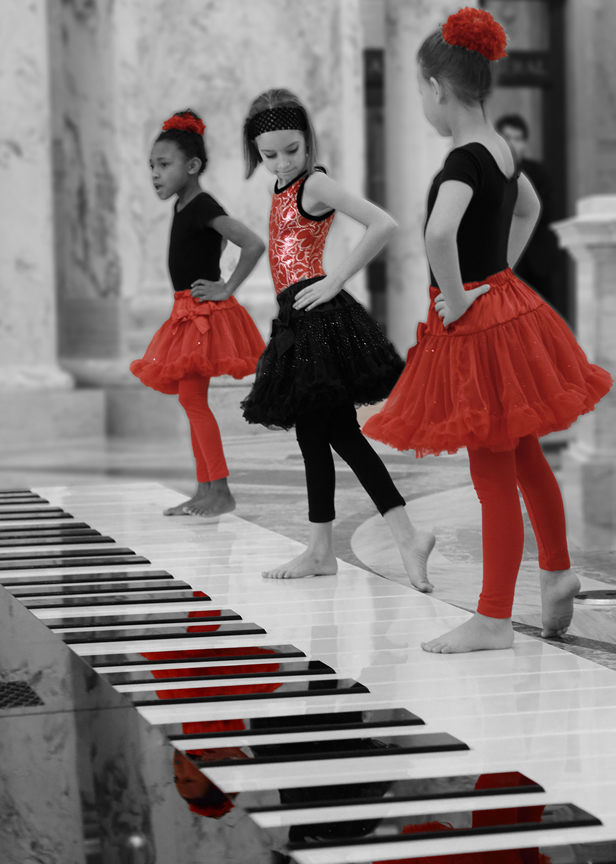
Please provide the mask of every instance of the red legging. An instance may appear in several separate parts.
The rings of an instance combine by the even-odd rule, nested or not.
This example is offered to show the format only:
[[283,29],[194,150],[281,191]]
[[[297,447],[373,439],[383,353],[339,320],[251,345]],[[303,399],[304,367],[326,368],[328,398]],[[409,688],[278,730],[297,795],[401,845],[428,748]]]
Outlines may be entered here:
[[218,424],[208,404],[208,391],[210,379],[206,377],[186,377],[179,381],[179,401],[189,418],[192,445],[197,467],[197,479],[200,484],[228,477],[229,473],[225,458]]
[[484,616],[501,619],[511,617],[516,580],[523,554],[524,536],[523,520],[517,487],[521,490],[538,545],[540,568],[547,571],[567,570],[570,566],[566,536],[565,515],[559,486],[535,436],[525,436],[514,451],[494,452],[484,448],[469,451],[471,475],[482,509],[483,583],[477,611]]

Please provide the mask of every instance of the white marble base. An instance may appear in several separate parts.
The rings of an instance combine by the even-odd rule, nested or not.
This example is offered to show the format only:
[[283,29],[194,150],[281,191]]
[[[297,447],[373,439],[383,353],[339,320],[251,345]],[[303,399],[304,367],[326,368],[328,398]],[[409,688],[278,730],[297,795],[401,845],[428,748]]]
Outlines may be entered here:
[[21,446],[29,443],[36,445],[44,441],[46,445],[69,439],[103,437],[105,433],[105,409],[104,392],[96,390],[24,390],[8,392],[0,390],[0,445],[14,447],[17,441]]
[[70,374],[59,367],[52,364],[42,364],[40,365],[9,365],[0,367],[0,392],[52,390],[71,390],[75,384]]
[[569,518],[568,529],[571,538],[579,548],[586,550],[611,550],[616,548],[616,453],[594,453],[577,444],[568,448],[563,455],[563,494]]

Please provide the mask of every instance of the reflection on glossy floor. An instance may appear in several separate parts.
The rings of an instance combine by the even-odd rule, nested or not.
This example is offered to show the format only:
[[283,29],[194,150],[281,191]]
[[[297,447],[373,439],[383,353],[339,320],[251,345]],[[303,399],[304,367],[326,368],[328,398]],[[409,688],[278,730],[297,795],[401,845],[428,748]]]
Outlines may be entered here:
[[[209,523],[193,518],[165,519],[160,511],[182,497],[151,482],[103,486],[38,488],[34,491],[75,517],[25,522],[17,517],[0,522],[3,529],[84,523],[116,541],[66,545],[72,556],[127,550],[152,562],[140,564],[70,561],[59,546],[18,546],[28,569],[18,569],[16,553],[0,550],[3,583],[66,643],[138,706],[138,711],[180,750],[192,752],[197,768],[233,798],[234,808],[219,820],[233,822],[238,813],[258,809],[252,816],[282,858],[247,852],[246,862],[295,860],[299,864],[403,860],[492,850],[489,862],[540,861],[538,849],[553,862],[609,861],[614,848],[595,844],[616,840],[616,747],[616,672],[519,632],[513,650],[450,656],[423,654],[418,644],[467,618],[469,613],[440,599],[449,589],[428,597],[341,560],[339,576],[285,582],[262,580],[258,573],[302,549],[301,543],[231,514]],[[422,499],[422,513],[445,529],[453,524],[436,495],[433,502]],[[373,554],[367,526],[355,531],[356,556]],[[456,567],[442,553],[434,568],[441,585]],[[524,859],[501,850],[528,849]],[[32,566],[33,555],[53,566]],[[447,494],[465,496],[464,488]]]
[[[469,485],[424,496],[407,504],[408,515],[417,525],[435,531],[438,543],[430,561],[430,570],[438,598],[471,611],[475,609],[481,586],[481,510],[473,486]],[[599,607],[578,604],[573,622],[562,645],[616,669],[616,605]],[[354,531],[350,546],[363,564],[389,579],[405,585],[406,579],[401,560],[387,527],[378,515],[365,521]],[[536,543],[525,513],[526,528],[525,551],[516,587],[513,620],[536,630],[541,626],[538,582],[539,576]],[[571,546],[572,564],[582,581],[582,591],[594,591],[608,588],[616,573],[616,553],[588,553]]]

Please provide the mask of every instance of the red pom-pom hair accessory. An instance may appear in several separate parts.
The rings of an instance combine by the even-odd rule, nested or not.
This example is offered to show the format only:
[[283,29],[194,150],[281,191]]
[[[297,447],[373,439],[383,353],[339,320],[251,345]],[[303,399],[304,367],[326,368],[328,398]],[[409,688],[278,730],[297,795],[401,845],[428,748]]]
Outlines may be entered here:
[[192,132],[202,135],[206,126],[200,119],[188,114],[181,115],[176,114],[164,122],[162,129],[164,131],[175,129]]
[[463,47],[477,52],[491,61],[497,60],[508,55],[505,51],[507,40],[506,34],[503,28],[487,10],[470,7],[465,7],[449,17],[441,29],[442,38],[450,45]]

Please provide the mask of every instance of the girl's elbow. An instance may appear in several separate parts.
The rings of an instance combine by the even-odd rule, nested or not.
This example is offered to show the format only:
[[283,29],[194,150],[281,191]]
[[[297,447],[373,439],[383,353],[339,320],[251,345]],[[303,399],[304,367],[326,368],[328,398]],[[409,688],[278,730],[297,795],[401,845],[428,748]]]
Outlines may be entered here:
[[266,244],[256,235],[254,235],[250,245],[250,250],[252,254],[259,258],[263,255],[266,250]]
[[398,223],[388,214],[384,213],[379,225],[380,230],[387,241],[398,231]]
[[453,241],[455,244],[456,234],[445,228],[431,227],[429,225],[425,233],[425,240],[426,246],[439,247],[447,244]]
[[387,225],[388,236],[392,236],[399,230],[399,226],[395,219],[389,216],[388,220]]

